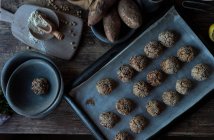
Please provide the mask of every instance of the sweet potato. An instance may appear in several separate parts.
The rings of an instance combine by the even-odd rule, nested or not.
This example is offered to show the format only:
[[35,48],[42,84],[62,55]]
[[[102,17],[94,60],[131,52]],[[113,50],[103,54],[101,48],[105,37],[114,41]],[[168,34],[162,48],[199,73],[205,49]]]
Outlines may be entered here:
[[141,26],[142,24],[142,17],[141,12],[137,4],[132,0],[120,0],[119,4],[118,5],[118,12],[121,18],[126,25],[131,28],[137,28]]
[[89,8],[88,21],[88,25],[90,26],[94,25],[100,21],[107,12],[113,5],[116,1],[117,3],[117,0],[95,0],[91,5]]
[[110,42],[114,42],[118,39],[120,32],[121,24],[121,20],[118,13],[117,8],[118,7],[114,7],[103,19],[104,30],[106,35],[106,36]]

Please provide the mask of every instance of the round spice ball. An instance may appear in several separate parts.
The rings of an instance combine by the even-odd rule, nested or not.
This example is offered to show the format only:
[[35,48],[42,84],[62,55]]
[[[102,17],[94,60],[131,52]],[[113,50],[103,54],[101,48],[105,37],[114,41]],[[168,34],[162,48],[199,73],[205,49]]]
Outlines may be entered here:
[[167,47],[171,47],[175,44],[177,40],[177,36],[174,32],[170,31],[165,31],[161,33],[160,33],[158,37],[158,39],[161,43],[163,45]]
[[200,81],[206,80],[209,76],[210,75],[210,71],[208,66],[204,64],[197,64],[197,65],[193,67],[191,71],[191,75],[195,80]]
[[163,93],[162,98],[164,103],[169,106],[175,106],[178,102],[180,98],[178,94],[176,93],[178,92],[172,91],[167,91]]
[[156,116],[160,114],[162,112],[163,108],[162,104],[158,101],[156,100],[151,100],[147,103],[146,108],[148,113],[152,116]]
[[178,57],[180,61],[185,62],[189,62],[193,60],[195,56],[195,54],[194,49],[190,46],[185,46],[187,47],[182,47],[178,50],[177,54],[177,58]]
[[159,85],[165,80],[165,76],[163,72],[156,70],[152,71],[147,74],[147,81],[150,85],[154,86],[158,86]]
[[133,85],[133,91],[134,95],[138,96],[139,97],[143,97],[141,98],[148,96],[150,91],[151,91],[151,86],[147,83],[143,81],[140,81],[138,82]]
[[129,99],[123,98],[119,100],[118,100],[116,104],[116,108],[119,113],[123,115],[128,115],[130,112],[131,114],[131,112],[134,108],[134,103]]
[[131,67],[132,65],[132,69],[133,67],[136,71],[140,72],[146,67],[148,63],[147,64],[148,61],[146,57],[142,55],[136,55],[138,56],[133,56],[131,57],[129,63]]
[[155,41],[153,41],[149,42],[144,48],[144,51],[147,57],[152,59],[156,58],[161,55],[163,51],[163,47],[159,42]]
[[114,80],[107,78],[105,78],[97,82],[96,86],[98,93],[100,93],[102,95],[107,95],[111,93],[115,87],[115,81],[112,81]]
[[176,58],[176,57],[172,56],[166,59],[161,62],[161,67],[162,71],[163,71],[167,74],[174,74],[178,72],[178,71],[181,67],[180,61]]
[[133,140],[133,138],[128,132],[122,131],[123,132],[118,132],[115,137],[114,140]]
[[177,80],[176,83],[176,91],[179,93],[184,95],[188,93],[188,92],[191,88],[192,87],[192,83],[191,80],[184,78],[185,79]]
[[34,79],[33,79],[31,88],[34,93],[38,95],[44,94],[48,92],[49,88],[49,83],[47,79],[43,78],[36,78]]
[[101,125],[107,128],[113,128],[116,124],[116,122],[117,124],[120,118],[114,113],[112,112],[104,112],[102,113],[101,113],[99,117],[100,123]]
[[128,82],[133,78],[134,74],[134,69],[128,65],[122,65],[117,72],[118,78],[123,82]]
[[145,116],[139,116],[141,115],[133,117],[129,123],[131,131],[135,133],[139,133],[143,131],[147,125],[147,120],[143,117]]

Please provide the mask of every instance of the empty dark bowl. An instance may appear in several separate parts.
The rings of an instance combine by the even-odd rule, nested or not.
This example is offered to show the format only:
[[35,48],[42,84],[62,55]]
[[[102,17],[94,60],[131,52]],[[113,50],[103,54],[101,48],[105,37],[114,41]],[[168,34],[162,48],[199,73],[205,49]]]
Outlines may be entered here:
[[[60,78],[57,71],[53,67],[53,66],[46,61],[45,60],[37,59],[32,59],[27,61],[22,64],[14,71],[9,80],[7,85],[6,92],[6,97],[9,104],[13,110],[17,113],[21,115],[27,116],[31,116],[36,115],[48,109],[55,101],[56,100],[60,90],[61,82]],[[31,85],[34,78],[39,78],[37,77],[42,77],[47,79],[49,82],[50,87],[49,88],[48,93],[47,93],[43,95],[36,95],[31,89]]]
[[97,38],[103,42],[110,44],[117,44],[121,43],[125,41],[133,35],[136,29],[132,29],[127,26],[121,21],[122,25],[121,23],[121,30],[118,40],[113,43],[108,40],[105,34],[103,26],[103,22],[101,20],[100,22],[93,26],[91,26],[91,29],[94,34]]

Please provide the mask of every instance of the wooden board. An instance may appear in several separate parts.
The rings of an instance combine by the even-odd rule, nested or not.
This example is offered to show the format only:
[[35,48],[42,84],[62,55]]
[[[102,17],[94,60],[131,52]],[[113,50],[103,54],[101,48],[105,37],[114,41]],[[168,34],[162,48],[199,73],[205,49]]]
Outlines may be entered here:
[[[15,134],[13,133],[26,134],[79,134],[81,135],[90,133],[80,120],[70,108],[64,100],[60,105],[55,111],[45,118],[41,120],[34,120],[25,118],[21,116],[15,114],[4,126],[0,126],[0,133],[6,133]],[[162,133],[162,135],[173,136],[179,136],[179,139],[184,136],[199,137],[210,137],[210,139],[214,137],[214,94],[212,93],[209,97],[205,98],[200,105],[197,106],[189,113],[183,118],[177,121],[168,129]],[[79,74],[87,67],[93,63],[97,59],[105,52],[111,48],[111,47],[101,42],[94,38],[87,26],[85,26],[82,41],[77,53],[71,61],[65,61],[58,59],[53,59],[61,70],[65,80],[65,83]],[[180,5],[182,0],[174,0],[176,7],[188,23],[199,36],[207,42],[209,50],[214,53],[214,45],[209,39],[207,32],[208,28],[212,21],[213,16],[205,14],[200,14],[190,11],[183,9]],[[0,22],[0,65],[1,69],[6,60],[15,53],[27,49],[27,45],[23,44],[12,36],[10,29],[10,25],[4,22]],[[2,7],[13,12],[22,4],[28,2],[32,2],[38,4],[43,4],[45,0],[2,0]],[[70,9],[80,10],[76,7],[70,5],[64,0],[55,0],[59,4],[68,4]],[[87,12],[83,11],[83,19],[86,20],[87,18]],[[75,14],[75,11],[70,11],[69,14]]]
[[[11,23],[11,27],[12,33],[16,38],[28,45],[34,48],[39,50],[44,53],[47,54],[63,59],[69,60],[73,56],[77,49],[78,48],[82,33],[82,29],[83,25],[82,19],[64,13],[58,12],[57,15],[51,10],[49,9],[36,6],[32,5],[23,5],[16,11],[14,15],[13,15],[2,9],[1,15],[1,19],[5,21],[9,21]],[[32,12],[36,11],[36,10],[40,11],[45,14],[46,14],[49,19],[59,26],[59,30],[65,35],[65,38],[61,41],[57,40],[56,38],[52,38],[49,40],[38,40],[33,37],[29,31],[28,24],[28,19],[30,16]],[[68,24],[63,24],[63,22],[58,23],[60,22],[58,21],[66,21],[67,23]]]

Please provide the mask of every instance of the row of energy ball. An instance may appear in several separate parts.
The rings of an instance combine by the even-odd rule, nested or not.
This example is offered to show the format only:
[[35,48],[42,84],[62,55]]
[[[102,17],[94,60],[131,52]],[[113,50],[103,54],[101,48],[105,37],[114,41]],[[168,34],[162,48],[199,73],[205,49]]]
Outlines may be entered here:
[[[154,59],[158,57],[163,53],[164,47],[164,46],[168,48],[172,47],[176,42],[178,39],[178,35],[175,33],[171,31],[167,31],[160,33],[158,37],[158,41],[151,41],[147,44],[146,44],[144,48],[144,52],[146,56],[142,55],[139,55],[131,57],[129,61],[129,65],[124,65],[120,67],[117,73],[119,78],[122,82],[127,82],[131,80],[134,75],[134,70],[138,72],[141,72],[147,66],[149,61],[148,58],[150,59]],[[190,57],[188,56],[184,56],[184,55],[181,57]]]
[[[158,57],[163,53],[164,47],[164,46],[169,48],[173,46],[176,42],[178,39],[178,35],[175,33],[170,31],[167,31],[160,33],[158,37],[158,41],[151,41],[147,44],[146,44],[144,48],[144,52],[146,56],[142,55],[139,55],[131,57],[129,61],[129,65],[125,64],[120,67],[117,73],[118,74],[118,78],[123,82],[127,82],[131,80],[135,73],[135,71],[139,72],[143,71],[148,64],[149,60],[147,59],[154,59]],[[162,70],[167,74],[172,74],[177,72],[180,68],[180,62],[177,58],[172,56],[162,62],[161,65]],[[182,61],[184,62],[188,62],[192,60],[193,59],[195,54],[194,50],[190,46],[186,46],[179,49],[177,53],[177,57]],[[159,81],[156,81],[154,75],[159,75],[160,79],[164,78],[163,73],[162,75],[159,71],[155,71],[151,73],[149,77],[147,77],[151,83],[149,84],[156,86],[160,84]]]
[[[163,72],[156,70],[152,71],[147,74],[147,82],[141,81],[138,82],[133,85],[133,92],[136,96],[141,97],[146,97],[150,92],[152,87],[158,86],[165,80],[166,76],[164,73],[169,74],[173,74],[177,72],[181,67],[181,62],[190,62],[194,58],[195,54],[194,50],[191,46],[187,46],[179,49],[177,53],[177,57],[172,56],[164,60],[161,64],[161,68]],[[148,64],[148,58],[153,59],[158,57],[163,51],[163,46],[170,47],[174,45],[177,39],[175,33],[167,31],[160,34],[158,38],[160,42],[154,41],[150,42],[144,47],[144,51],[147,57],[142,55],[134,56],[130,58],[129,65],[122,65],[119,69],[117,73],[119,79],[123,82],[127,82],[131,80],[134,75],[135,71],[141,72]],[[167,91],[163,93],[162,97],[163,101],[166,105],[173,106],[178,102],[180,98],[177,92],[184,95],[191,89],[192,84],[189,79],[184,78],[176,81],[176,91]],[[119,116],[112,112],[105,112],[101,113],[99,117],[101,125],[107,128],[112,128],[120,120]],[[131,131],[135,133],[140,133],[145,128],[148,123],[147,119],[144,116],[140,115],[132,118],[129,123]],[[119,113],[123,115],[127,115],[133,110],[135,106],[134,102],[127,98],[123,98],[118,100],[116,104],[116,109]],[[106,95],[110,94],[115,87],[115,82],[111,79],[106,78],[98,81],[96,87],[98,91],[101,95]],[[207,65],[201,64],[197,64],[192,70],[191,74],[193,78],[200,81],[206,79],[209,74]],[[147,112],[152,116],[157,116],[163,111],[164,107],[161,102],[156,100],[152,100],[147,103],[146,108]],[[115,140],[125,139],[130,140],[133,139],[128,132],[122,131],[115,136]]]
[[[180,95],[177,93],[184,95],[188,93],[192,86],[192,84],[191,80],[187,79],[183,78],[185,79],[177,80],[176,85],[176,91],[167,91],[163,93],[162,98],[163,102],[167,105],[169,106],[173,106],[177,104],[180,99]],[[99,118],[100,122],[101,125],[107,128],[112,128],[119,122],[120,118],[118,115],[112,112],[105,112],[100,114]],[[136,107],[135,103],[131,100],[127,98],[122,98],[117,101],[116,106],[116,110],[122,115],[127,115],[131,113],[134,109]],[[147,119],[143,116],[142,115],[138,115],[138,116],[133,117],[129,123],[130,128],[132,132],[137,133],[139,133],[144,130],[148,123]],[[146,108],[147,112],[152,116],[156,116],[160,114],[164,110],[164,106],[160,101],[156,100],[151,100],[147,102]],[[130,134],[126,131],[122,131],[117,134],[115,138],[117,140],[121,137],[125,136],[131,138],[132,138]],[[105,81],[109,81],[111,79],[102,79]],[[111,90],[108,91],[111,92],[113,88],[110,85]],[[140,91],[143,92],[145,91]]]

